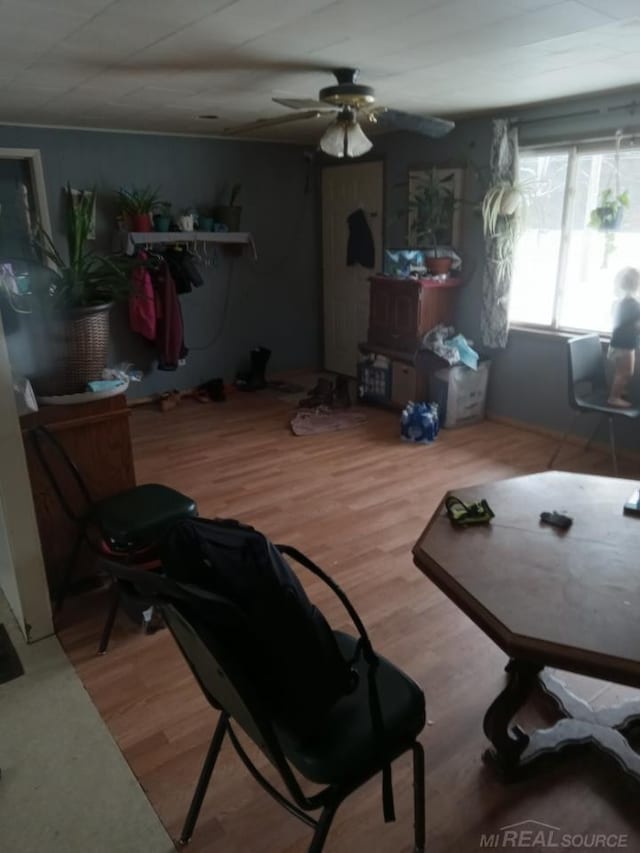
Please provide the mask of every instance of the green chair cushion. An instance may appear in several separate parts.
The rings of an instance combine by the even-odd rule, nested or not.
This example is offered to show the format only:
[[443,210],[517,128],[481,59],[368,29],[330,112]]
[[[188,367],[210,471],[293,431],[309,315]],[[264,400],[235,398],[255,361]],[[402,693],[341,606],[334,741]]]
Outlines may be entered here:
[[90,515],[92,521],[99,526],[104,537],[116,546],[125,549],[144,547],[154,544],[163,534],[170,524],[183,518],[197,516],[197,506],[192,499],[173,489],[159,484],[145,484],[104,499],[93,505]]
[[[332,708],[321,731],[316,735],[303,741],[278,728],[278,733],[285,756],[304,777],[318,784],[331,784],[342,783],[351,778],[356,779],[378,771],[381,765],[378,743],[373,731],[368,690],[368,666],[360,657],[356,665],[359,675],[359,682],[355,691],[339,700]],[[424,695],[419,686],[389,661],[381,657],[377,675],[378,688],[389,758],[393,759],[407,750],[424,727],[426,718]],[[343,657],[350,659],[355,653],[357,640],[345,634],[334,632]]]

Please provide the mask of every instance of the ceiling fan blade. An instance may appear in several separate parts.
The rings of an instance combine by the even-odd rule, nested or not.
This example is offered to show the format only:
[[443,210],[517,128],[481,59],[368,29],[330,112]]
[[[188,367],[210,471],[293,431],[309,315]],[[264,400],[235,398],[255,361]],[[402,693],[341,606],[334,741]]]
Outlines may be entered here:
[[308,110],[317,109],[327,109],[327,104],[316,99],[310,98],[279,98],[275,97],[271,99],[276,103],[292,109],[304,109]]
[[431,137],[443,137],[454,129],[455,122],[431,116],[424,117],[389,108],[378,107],[367,112],[377,123],[381,129],[410,131]]
[[284,115],[272,118],[264,119],[230,128],[224,130],[222,135],[231,136],[237,136],[246,134],[260,129],[274,127],[279,125],[292,123],[298,121],[318,118],[324,115],[332,114],[334,111],[307,110],[307,111]]

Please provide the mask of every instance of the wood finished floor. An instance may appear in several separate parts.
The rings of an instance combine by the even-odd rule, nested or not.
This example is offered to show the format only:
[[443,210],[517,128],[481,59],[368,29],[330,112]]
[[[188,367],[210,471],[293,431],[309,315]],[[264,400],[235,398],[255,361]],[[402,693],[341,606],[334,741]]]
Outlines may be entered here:
[[[366,424],[353,430],[304,438],[292,437],[287,427],[288,404],[265,392],[254,395],[235,394],[227,403],[204,405],[186,400],[170,414],[139,408],[131,417],[138,481],[168,484],[196,498],[202,516],[231,516],[253,524],[273,539],[297,545],[334,575],[361,613],[377,648],[412,675],[426,690],[429,724],[422,735],[427,757],[428,852],[433,853],[472,853],[480,848],[481,833],[496,833],[500,827],[529,819],[551,824],[572,835],[589,833],[628,834],[628,850],[640,850],[639,790],[605,759],[571,755],[518,784],[504,787],[480,761],[485,742],[481,727],[483,714],[503,683],[505,656],[413,566],[410,550],[445,489],[543,470],[553,444],[549,439],[491,422],[457,431],[443,431],[433,447],[412,446],[399,442],[397,415],[368,408]],[[98,591],[70,601],[60,620],[60,638],[93,700],[170,834],[177,836],[216,720],[166,631],[147,637],[119,618],[107,657],[95,656],[105,605],[105,592]],[[229,745],[223,751],[190,848],[193,853],[301,853],[307,849],[309,830],[274,804],[251,779]],[[393,767],[398,821],[385,827],[381,817],[380,786],[376,779],[342,805],[329,837],[326,853],[407,853],[412,849],[411,774],[408,756]],[[607,456],[568,447],[558,463],[565,470],[610,474]],[[575,677],[569,681],[585,697],[606,705],[624,693],[622,689]],[[349,628],[340,608],[327,589],[311,581],[306,588],[336,627]],[[520,716],[524,725],[554,719],[542,700]],[[627,476],[640,476],[637,467],[624,471]]]

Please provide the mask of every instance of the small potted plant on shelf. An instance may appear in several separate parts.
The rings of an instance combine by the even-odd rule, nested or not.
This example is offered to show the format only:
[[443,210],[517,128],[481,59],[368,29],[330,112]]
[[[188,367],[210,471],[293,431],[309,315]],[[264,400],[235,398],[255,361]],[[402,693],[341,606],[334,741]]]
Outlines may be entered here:
[[598,206],[591,211],[589,221],[589,226],[605,233],[605,243],[602,267],[606,268],[609,256],[615,249],[615,231],[619,230],[623,220],[625,210],[629,208],[630,202],[629,193],[625,191],[616,195],[614,189],[608,188],[601,192]]
[[170,232],[172,221],[172,205],[168,202],[162,202],[158,204],[158,212],[154,214],[153,221],[155,232]]
[[131,189],[121,188],[118,193],[122,213],[128,223],[130,230],[134,232],[151,232],[153,228],[153,213],[164,204],[159,197],[159,190],[150,186],[140,188],[132,187]]
[[239,232],[240,226],[242,207],[237,204],[238,196],[241,190],[241,183],[235,183],[232,187],[230,193],[228,205],[219,205],[214,210],[214,219],[219,223],[225,225],[230,232]]
[[99,379],[107,364],[110,324],[110,310],[114,301],[127,298],[130,291],[130,273],[135,262],[126,256],[105,256],[86,246],[92,227],[96,191],[92,190],[74,193],[68,184],[65,193],[67,251],[64,257],[47,232],[38,229],[34,237],[34,246],[43,264],[32,278],[34,295],[40,296],[50,339],[46,365],[34,379],[35,386],[41,394],[62,395],[84,391],[88,382]]
[[205,232],[212,232],[214,229],[214,218],[211,213],[210,209],[203,209],[198,215],[198,230]]
[[451,256],[443,256],[441,249],[442,241],[450,234],[454,209],[459,202],[455,197],[452,186],[454,177],[453,173],[441,178],[433,168],[428,174],[424,182],[413,194],[409,201],[410,222],[418,242],[422,244],[427,243],[434,254],[425,258],[425,263],[431,275],[445,275],[451,267],[452,261]]

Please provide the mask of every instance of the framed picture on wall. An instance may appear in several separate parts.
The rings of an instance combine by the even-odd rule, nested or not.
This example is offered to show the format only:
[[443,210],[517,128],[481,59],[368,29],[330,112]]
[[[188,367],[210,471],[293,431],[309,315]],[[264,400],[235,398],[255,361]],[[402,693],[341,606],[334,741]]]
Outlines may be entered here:
[[87,239],[92,240],[96,240],[96,201],[97,193],[92,190],[87,190],[71,188],[71,193],[74,206],[86,195],[93,193],[93,203],[90,227],[88,232]]
[[426,198],[425,190],[434,184],[441,189],[445,200],[446,213],[437,230],[437,245],[448,246],[460,251],[462,240],[462,210],[461,201],[463,197],[465,169],[459,167],[443,168],[424,167],[409,170],[408,245],[417,248],[430,247],[431,241],[416,229],[416,211],[410,200],[420,197]]

